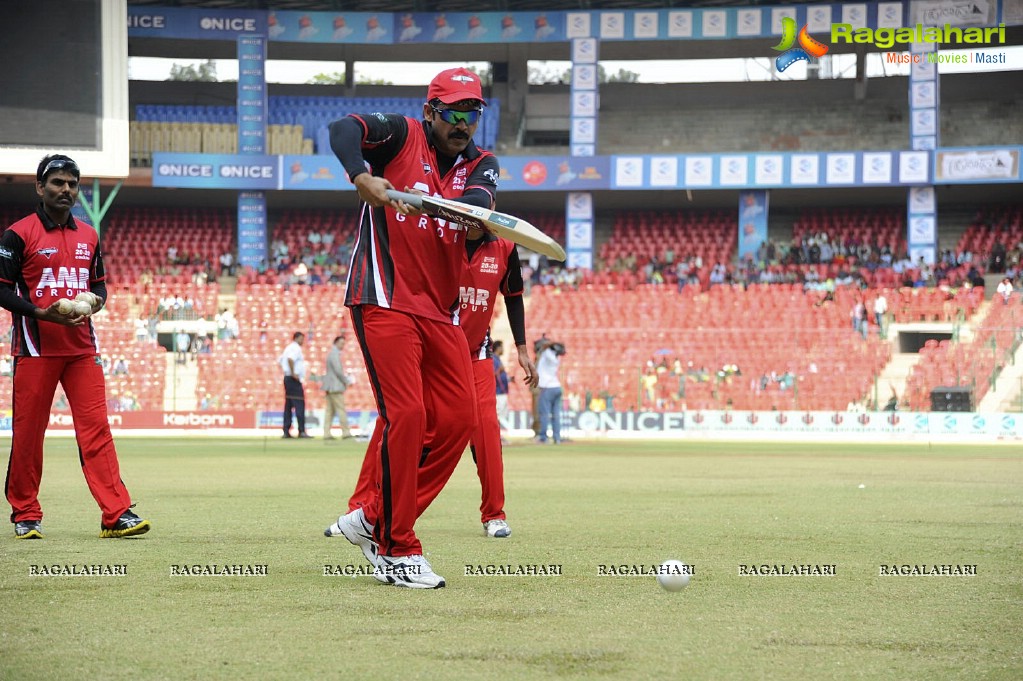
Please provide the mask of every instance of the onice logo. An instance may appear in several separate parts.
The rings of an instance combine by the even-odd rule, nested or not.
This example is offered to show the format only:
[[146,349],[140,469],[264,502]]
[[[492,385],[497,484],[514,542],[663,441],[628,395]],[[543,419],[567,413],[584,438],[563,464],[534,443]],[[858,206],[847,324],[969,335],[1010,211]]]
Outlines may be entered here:
[[819,58],[828,52],[828,46],[809,36],[806,23],[799,32],[797,36],[795,19],[789,17],[782,17],[782,40],[771,49],[784,53],[776,57],[776,66],[779,72],[783,72],[790,66],[798,61],[808,61]]

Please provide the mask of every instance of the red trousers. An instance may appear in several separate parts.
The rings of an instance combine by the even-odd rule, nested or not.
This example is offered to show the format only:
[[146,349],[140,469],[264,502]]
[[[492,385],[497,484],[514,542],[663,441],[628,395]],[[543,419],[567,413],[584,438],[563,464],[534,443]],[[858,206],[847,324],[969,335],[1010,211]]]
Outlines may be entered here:
[[[367,522],[374,525],[374,537],[382,555],[403,556],[423,553],[421,544],[414,531],[419,493],[420,467],[428,465],[434,470],[453,470],[475,427],[477,410],[472,383],[472,367],[464,334],[459,327],[371,305],[363,305],[352,308],[353,325],[362,350],[369,379],[373,387],[379,416],[379,445],[368,450],[375,459],[374,486],[378,493],[372,501],[363,507]],[[424,452],[428,412],[432,431],[430,448]]]
[[[484,523],[493,519],[505,519],[502,446],[496,408],[496,388],[492,359],[473,360],[474,387],[479,407],[479,420],[471,439],[471,447],[482,489],[481,519]],[[428,454],[419,469],[417,501],[417,517],[425,511],[447,483],[458,462],[458,458],[451,456],[434,456],[432,428],[428,428],[425,448]],[[382,420],[378,419],[364,459],[355,490],[349,501],[349,511],[370,504],[376,496],[376,463],[382,429]]]
[[49,419],[51,406],[58,382],[63,386],[73,417],[80,461],[89,489],[102,511],[102,525],[112,526],[131,505],[130,496],[120,477],[118,459],[107,419],[105,382],[98,356],[81,355],[77,356],[20,357],[14,358],[13,399],[13,433],[10,458],[5,488],[7,501],[12,505],[11,521],[41,520],[43,514],[38,500],[43,464],[43,442]]

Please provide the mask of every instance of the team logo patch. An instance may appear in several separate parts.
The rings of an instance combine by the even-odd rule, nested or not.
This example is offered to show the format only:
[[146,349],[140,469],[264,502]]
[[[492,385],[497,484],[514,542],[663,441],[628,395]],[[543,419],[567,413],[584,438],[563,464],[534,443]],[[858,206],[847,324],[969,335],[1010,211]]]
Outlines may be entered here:
[[483,173],[486,178],[491,181],[494,185],[498,185],[498,173],[492,169],[488,169]]
[[53,255],[60,251],[55,247],[48,247],[38,250],[36,254],[41,255],[49,259]]
[[13,253],[7,249],[3,248],[0,248],[0,257],[8,259],[13,259]]
[[427,174],[431,174],[432,172],[432,168],[429,163],[424,160],[421,160],[423,171],[423,172]]
[[499,270],[499,266],[495,257],[491,256],[485,256],[480,266],[480,273],[497,274]]

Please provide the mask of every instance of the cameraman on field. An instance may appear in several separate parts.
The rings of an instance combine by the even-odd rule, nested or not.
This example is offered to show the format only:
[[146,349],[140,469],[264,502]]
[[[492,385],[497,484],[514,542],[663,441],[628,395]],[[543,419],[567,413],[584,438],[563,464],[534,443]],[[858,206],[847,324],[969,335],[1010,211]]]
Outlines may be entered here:
[[538,406],[540,426],[536,441],[545,444],[548,440],[548,428],[552,428],[554,444],[560,444],[562,440],[560,429],[562,394],[562,388],[559,377],[560,359],[565,353],[564,345],[549,339],[545,336],[535,343],[537,358],[536,366],[539,382],[540,393]]

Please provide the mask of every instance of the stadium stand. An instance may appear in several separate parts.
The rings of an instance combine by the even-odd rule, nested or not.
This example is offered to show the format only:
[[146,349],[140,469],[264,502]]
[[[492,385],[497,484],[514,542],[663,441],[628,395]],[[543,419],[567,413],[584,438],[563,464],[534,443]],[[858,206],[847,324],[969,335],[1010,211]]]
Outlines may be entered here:
[[[564,343],[569,351],[563,359],[566,394],[601,396],[617,410],[645,408],[734,409],[845,409],[849,402],[861,399],[890,355],[889,346],[875,337],[862,338],[851,331],[847,308],[820,295],[808,294],[798,285],[755,285],[746,290],[736,286],[686,287],[680,295],[674,287],[641,285],[626,291],[613,286],[584,285],[577,290],[534,288],[528,314],[536,329]],[[642,396],[641,375],[650,368],[658,372],[659,395],[651,403]]]
[[[573,350],[566,359],[568,393],[601,395],[616,408],[841,408],[866,396],[890,351],[872,336],[865,341],[851,331],[848,314],[858,296],[870,307],[879,292],[887,298],[893,323],[939,322],[964,324],[980,308],[983,290],[942,285],[901,287],[898,277],[920,278],[918,267],[897,275],[891,267],[863,268],[865,288],[850,286],[815,287],[836,275],[842,266],[834,263],[767,265],[791,278],[776,284],[710,285],[711,262],[724,261],[737,282],[743,270],[734,261],[734,217],[721,210],[703,211],[616,211],[596,271],[570,282],[526,269],[531,281],[530,326],[561,338]],[[215,342],[209,354],[200,355],[196,401],[210,406],[271,409],[281,400],[275,359],[294,330],[309,331],[308,357],[315,374],[332,337],[348,328],[341,301],[347,254],[357,229],[355,212],[302,208],[286,209],[271,215],[273,249],[267,271],[240,270],[234,298],[221,296],[215,273],[218,255],[233,249],[235,214],[223,209],[125,207],[111,212],[104,231],[112,305],[96,319],[111,362],[123,356],[133,369],[128,376],[111,376],[111,393],[148,408],[160,408],[164,388],[163,349],[154,342],[138,343],[131,331],[134,319],[209,320],[227,304],[234,308],[240,330],[239,337]],[[851,243],[870,242],[903,251],[901,213],[853,207],[807,209],[792,224],[793,243],[823,233]],[[992,371],[987,352],[976,351],[966,372],[964,345],[928,344],[903,400],[908,408],[926,409],[928,391],[939,385],[961,385],[962,376]],[[1004,226],[1004,240],[1014,240],[1023,210],[1011,205],[979,214],[960,242],[983,250],[991,223]],[[991,314],[973,345],[994,342],[1001,353],[1012,346],[1011,327],[1015,320]],[[667,250],[682,260],[698,257],[705,263],[681,289],[663,259]],[[559,214],[534,212],[524,216],[561,241],[565,223]],[[373,396],[364,380],[349,394],[349,406],[371,408]],[[641,376],[652,367],[659,380],[652,397],[641,390]],[[665,270],[664,286],[652,285],[646,270],[655,265]],[[311,409],[322,402],[315,380],[309,386]],[[621,328],[612,329],[612,313],[630,311]],[[308,261],[309,280],[296,278],[293,267]],[[6,207],[0,214],[10,222],[21,211]],[[353,352],[351,372],[358,377],[363,368]],[[724,370],[743,358],[739,376]],[[622,351],[607,353],[608,342]]]

